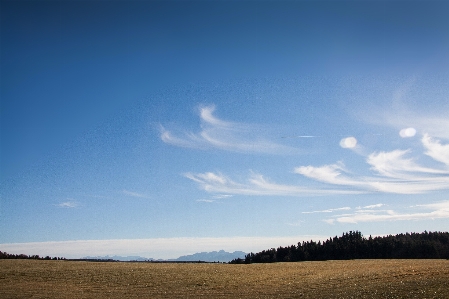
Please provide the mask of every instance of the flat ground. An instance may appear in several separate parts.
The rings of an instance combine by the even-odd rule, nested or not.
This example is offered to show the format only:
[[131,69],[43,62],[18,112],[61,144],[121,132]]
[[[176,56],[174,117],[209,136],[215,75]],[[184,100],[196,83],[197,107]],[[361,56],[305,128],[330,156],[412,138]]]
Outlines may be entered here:
[[0,298],[161,298],[351,298],[449,298],[449,260],[360,260],[238,265],[220,264],[173,264],[152,263],[44,261],[34,260],[0,260]]

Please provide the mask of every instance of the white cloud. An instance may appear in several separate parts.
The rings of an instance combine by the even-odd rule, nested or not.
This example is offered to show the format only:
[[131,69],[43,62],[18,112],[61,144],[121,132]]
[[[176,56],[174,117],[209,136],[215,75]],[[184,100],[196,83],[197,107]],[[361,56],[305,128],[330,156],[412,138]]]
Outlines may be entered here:
[[209,203],[216,202],[216,200],[212,199],[199,199],[195,201],[200,202],[205,202]]
[[[422,143],[427,150],[428,151],[424,153],[429,156],[435,160],[443,163],[447,166],[449,166],[449,144],[443,145],[442,146],[439,140],[433,140],[428,134],[424,134],[423,138],[422,139]],[[449,126],[447,129],[448,129],[449,132]]]
[[212,197],[215,199],[223,199],[233,197],[233,195],[227,194],[219,194]]
[[179,138],[175,136],[173,136],[173,134],[167,130],[162,126],[160,126],[160,136],[162,141],[169,144],[175,145],[180,147],[193,148],[202,148],[206,145],[201,142],[202,141],[192,134],[186,134],[190,138]]
[[413,137],[416,135],[416,129],[415,129],[411,127],[410,127],[408,128],[407,128],[400,130],[399,134],[402,138],[406,138]]
[[342,139],[341,138],[340,145],[343,148],[355,148],[357,144],[357,139],[354,137],[347,137]]
[[63,208],[75,208],[79,206],[79,204],[77,202],[73,201],[65,201],[67,202],[63,202],[56,205],[57,206]]
[[341,207],[343,208],[338,208],[322,210],[317,211],[305,212],[301,212],[304,214],[322,213],[331,213],[337,211],[347,210],[351,210],[351,208],[349,207]]
[[415,207],[426,209],[444,211],[449,211],[449,200],[445,200],[447,201],[443,201],[432,203],[426,204],[422,204],[414,206]]
[[257,126],[239,123],[224,121],[214,116],[215,105],[200,107],[201,130],[197,133],[191,132],[186,132],[174,134],[161,125],[160,130],[160,138],[166,143],[182,147],[202,149],[210,149],[214,148],[229,151],[247,153],[282,154],[291,153],[299,153],[299,149],[293,148],[272,142],[266,139],[261,135],[255,133],[260,131]]
[[354,186],[359,184],[358,182],[342,174],[342,173],[347,171],[345,171],[343,163],[340,162],[339,164],[325,165],[320,167],[308,166],[304,166],[298,167],[294,169],[294,173],[300,174],[312,179],[314,179],[321,182],[338,185],[352,185]]
[[278,237],[196,237],[170,238],[134,239],[98,240],[83,240],[51,242],[13,243],[0,244],[0,250],[7,253],[47,256],[54,256],[70,258],[80,258],[86,256],[111,256],[115,255],[126,256],[140,256],[148,258],[163,259],[177,258],[179,256],[201,252],[217,251],[222,249],[229,252],[237,251],[252,252],[259,252],[262,250],[282,246],[287,246],[310,240],[322,241],[326,240],[329,236],[315,235],[304,235],[300,236]]
[[[355,213],[335,216],[324,220],[326,222],[333,225],[335,222],[342,223],[353,223],[370,222],[393,221],[406,221],[404,220],[413,221],[423,220],[444,219],[449,219],[449,200],[441,202],[415,206],[423,210],[429,210],[431,211],[409,212],[396,212],[393,210],[364,210],[356,209]],[[365,208],[374,207],[380,207],[380,205],[366,206]]]
[[135,192],[127,190],[123,190],[122,193],[128,196],[140,198],[148,198],[150,197],[144,194]]
[[370,205],[359,208],[357,209],[370,209],[379,208],[383,206],[385,206],[385,204],[380,203],[378,204]]
[[216,106],[213,105],[209,106],[205,106],[200,108],[200,113],[201,119],[205,122],[215,126],[220,127],[228,128],[233,126],[232,122],[227,122],[219,119],[214,116],[213,113],[215,111],[215,107]]
[[214,195],[207,199],[199,199],[195,201],[200,202],[205,202],[209,203],[216,202],[220,202],[217,200],[224,199],[225,199],[233,197],[233,195],[229,194],[216,194],[218,195]]
[[395,150],[390,152],[385,152],[373,153],[368,156],[367,163],[371,165],[371,169],[377,172],[382,176],[400,179],[416,179],[416,173],[427,174],[448,174],[448,171],[430,168],[423,167],[416,164],[412,159],[407,159],[403,157],[411,151],[409,150]]

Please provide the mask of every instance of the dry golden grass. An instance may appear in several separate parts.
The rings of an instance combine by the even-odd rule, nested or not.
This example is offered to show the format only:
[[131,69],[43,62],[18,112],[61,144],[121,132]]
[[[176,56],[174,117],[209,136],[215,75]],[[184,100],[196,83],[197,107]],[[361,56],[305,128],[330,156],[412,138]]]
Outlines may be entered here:
[[162,298],[352,298],[449,298],[449,260],[364,260],[309,262],[241,265],[217,264],[169,264],[147,263],[117,263],[17,260],[0,260],[0,298]]

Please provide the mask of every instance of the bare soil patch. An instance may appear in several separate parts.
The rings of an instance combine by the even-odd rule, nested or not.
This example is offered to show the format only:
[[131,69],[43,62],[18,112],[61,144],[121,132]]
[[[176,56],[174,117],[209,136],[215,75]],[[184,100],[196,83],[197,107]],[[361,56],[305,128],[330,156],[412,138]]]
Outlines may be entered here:
[[208,298],[449,298],[449,260],[359,260],[285,263],[238,265],[222,264],[124,263],[52,261],[26,260],[0,260],[0,298],[195,298],[199,297]]

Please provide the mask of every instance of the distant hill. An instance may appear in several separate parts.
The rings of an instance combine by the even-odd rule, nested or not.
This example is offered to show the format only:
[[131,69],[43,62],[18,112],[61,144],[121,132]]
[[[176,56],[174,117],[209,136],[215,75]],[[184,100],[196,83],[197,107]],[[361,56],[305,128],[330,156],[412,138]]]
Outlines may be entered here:
[[114,255],[115,256],[111,256],[107,255],[108,256],[93,256],[95,257],[87,256],[80,259],[91,260],[106,260],[125,261],[151,261],[154,259],[150,258],[147,258],[139,256],[126,256],[126,257]]
[[185,261],[194,261],[217,262],[228,262],[232,260],[240,258],[244,259],[246,254],[245,252],[239,251],[235,251],[231,253],[223,250],[218,251],[208,252],[194,253],[196,254],[182,256],[176,259],[171,259],[167,261],[178,261],[176,262]]

